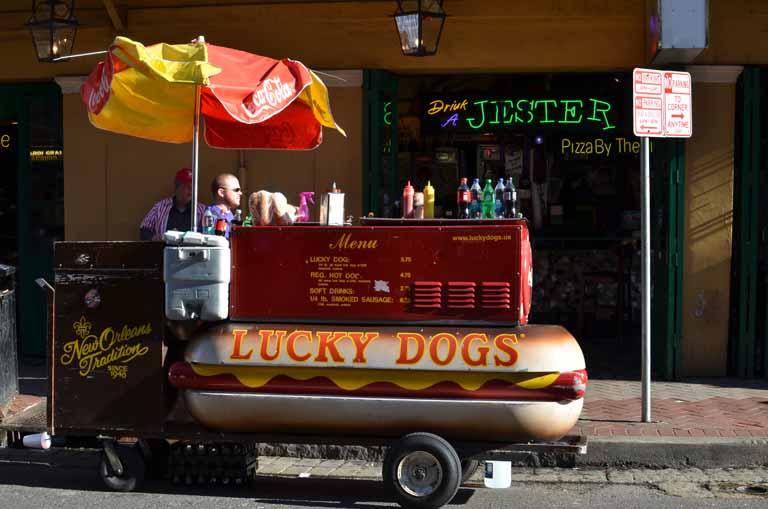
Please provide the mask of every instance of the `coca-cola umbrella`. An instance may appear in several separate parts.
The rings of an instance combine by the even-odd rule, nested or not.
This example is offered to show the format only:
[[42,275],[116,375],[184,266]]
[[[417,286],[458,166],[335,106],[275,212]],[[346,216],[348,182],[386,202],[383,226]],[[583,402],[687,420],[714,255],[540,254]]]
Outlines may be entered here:
[[147,139],[173,143],[192,142],[193,198],[191,231],[197,223],[198,144],[200,117],[204,119],[204,137],[209,146],[217,148],[244,149],[314,149],[322,142],[322,126],[330,127],[344,134],[331,115],[327,88],[316,74],[298,61],[288,59],[278,60],[238,50],[207,44],[202,37],[188,44],[159,44],[147,46],[124,37],[117,37],[105,55],[81,87],[81,98],[88,108],[90,123],[101,129]]

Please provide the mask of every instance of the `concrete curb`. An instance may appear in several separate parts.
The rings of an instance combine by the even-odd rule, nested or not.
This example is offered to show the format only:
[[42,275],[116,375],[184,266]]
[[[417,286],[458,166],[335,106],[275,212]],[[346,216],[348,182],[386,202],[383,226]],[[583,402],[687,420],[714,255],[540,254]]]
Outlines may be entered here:
[[747,468],[768,465],[768,438],[731,438],[709,437],[674,438],[654,437],[602,437],[589,439],[588,454],[577,458],[576,466],[603,467],[686,468]]
[[[750,438],[692,437],[688,438],[642,437],[600,437],[589,439],[587,455],[576,457],[575,465],[572,456],[554,453],[536,457],[523,455],[519,461],[512,462],[515,466],[534,467],[583,467],[598,468],[602,467],[625,468],[748,468],[768,465],[768,439]],[[259,455],[319,459],[361,460],[371,462],[382,462],[385,451],[384,447],[372,447],[329,445],[262,444],[258,447]]]

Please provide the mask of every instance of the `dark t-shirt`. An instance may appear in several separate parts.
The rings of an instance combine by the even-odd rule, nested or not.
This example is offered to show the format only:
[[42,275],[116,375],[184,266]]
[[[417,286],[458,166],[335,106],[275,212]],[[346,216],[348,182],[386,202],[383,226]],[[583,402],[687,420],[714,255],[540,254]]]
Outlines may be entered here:
[[167,222],[166,230],[169,231],[175,230],[180,231],[187,231],[190,229],[191,219],[191,207],[189,204],[183,212],[179,211],[174,204],[170,209]]

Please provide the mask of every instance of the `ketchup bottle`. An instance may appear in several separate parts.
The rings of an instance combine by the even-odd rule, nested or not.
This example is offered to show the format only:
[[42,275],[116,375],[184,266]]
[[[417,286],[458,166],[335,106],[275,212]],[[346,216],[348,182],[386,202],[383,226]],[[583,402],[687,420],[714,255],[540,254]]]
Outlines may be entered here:
[[414,213],[413,209],[414,207],[414,189],[409,180],[403,190],[403,218],[414,218]]

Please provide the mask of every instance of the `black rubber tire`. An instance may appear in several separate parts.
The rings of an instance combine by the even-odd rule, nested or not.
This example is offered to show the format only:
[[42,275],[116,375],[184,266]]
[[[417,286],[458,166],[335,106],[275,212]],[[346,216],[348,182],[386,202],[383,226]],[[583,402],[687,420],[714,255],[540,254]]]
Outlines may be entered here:
[[465,459],[460,461],[461,467],[461,485],[465,484],[476,471],[480,465],[479,460],[469,459]]
[[[428,433],[412,433],[404,437],[388,449],[383,461],[382,472],[383,480],[387,490],[400,506],[407,509],[437,509],[449,503],[454,497],[459,489],[462,471],[459,457],[453,447],[444,439],[436,435]],[[415,496],[405,491],[399,482],[397,472],[399,464],[407,455],[419,451],[431,454],[438,462],[442,471],[442,479],[439,486],[430,494],[423,496]]]
[[102,480],[111,491],[129,492],[134,490],[142,484],[145,478],[146,470],[146,465],[141,453],[137,446],[118,445],[115,448],[123,467],[123,475],[119,476],[115,475],[107,459],[106,454],[102,452],[101,460],[99,466],[99,474]]

